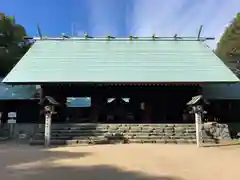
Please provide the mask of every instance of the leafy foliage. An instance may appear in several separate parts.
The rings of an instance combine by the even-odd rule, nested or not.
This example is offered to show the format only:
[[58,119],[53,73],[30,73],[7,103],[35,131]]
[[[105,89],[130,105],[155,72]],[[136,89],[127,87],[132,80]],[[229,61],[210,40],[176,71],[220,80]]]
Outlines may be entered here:
[[240,64],[237,62],[240,61],[240,13],[238,13],[231,23],[226,29],[217,46],[216,53],[236,74],[240,75]]
[[27,51],[31,45],[30,41],[24,40],[24,36],[26,36],[26,32],[23,26],[16,24],[15,19],[13,16],[9,17],[2,13],[0,13],[0,76],[5,76],[15,65]]

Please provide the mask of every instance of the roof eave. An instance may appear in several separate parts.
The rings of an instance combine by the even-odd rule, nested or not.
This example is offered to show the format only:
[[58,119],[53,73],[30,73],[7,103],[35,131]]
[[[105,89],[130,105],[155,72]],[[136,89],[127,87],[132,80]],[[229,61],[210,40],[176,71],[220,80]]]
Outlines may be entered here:
[[187,82],[189,81],[183,82],[185,81],[181,82],[97,82],[93,81],[79,82],[71,81],[63,82],[65,81],[49,82],[44,81],[32,82],[17,82],[11,81],[11,82],[3,80],[3,83],[11,85],[38,85],[57,84],[70,84],[77,85],[75,84],[82,85],[93,85],[91,84],[99,85],[103,84],[104,85],[167,85],[176,84],[183,85],[200,84],[198,85],[205,84],[232,84],[239,83],[240,81],[240,80],[232,81],[202,81],[196,82],[198,81]]

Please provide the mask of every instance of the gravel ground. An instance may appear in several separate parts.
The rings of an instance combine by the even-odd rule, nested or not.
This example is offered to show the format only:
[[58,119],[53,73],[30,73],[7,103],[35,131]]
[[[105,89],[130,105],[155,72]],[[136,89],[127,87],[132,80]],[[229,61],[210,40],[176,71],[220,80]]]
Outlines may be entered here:
[[147,144],[130,144],[86,146],[70,147],[59,147],[48,149],[44,149],[41,147],[34,147],[10,144],[0,144],[0,179],[3,180],[240,180],[240,145],[230,146],[212,147],[198,148],[193,145],[169,145]]

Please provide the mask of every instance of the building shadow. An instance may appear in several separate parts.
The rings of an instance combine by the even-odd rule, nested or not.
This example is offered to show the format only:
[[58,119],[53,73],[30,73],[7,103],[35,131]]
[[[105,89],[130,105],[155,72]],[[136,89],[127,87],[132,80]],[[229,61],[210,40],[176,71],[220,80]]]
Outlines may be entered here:
[[[84,162],[84,158],[92,155],[92,153],[80,152],[68,152],[65,148],[63,152],[60,148],[54,149],[42,149],[34,147],[5,147],[1,145],[0,154],[1,161],[0,162],[0,169],[1,179],[12,180],[55,180],[80,180],[124,180],[184,180],[180,178],[172,176],[162,176],[150,175],[143,172],[133,171],[112,165],[105,164],[101,164],[101,162],[94,162],[88,163],[89,161]],[[80,166],[79,160],[82,161]]]
[[71,152],[56,150],[54,148],[50,148],[48,149],[36,146],[20,145],[5,144],[5,145],[1,144],[0,147],[0,159],[1,159],[0,163],[0,167],[1,169],[6,166],[9,166],[21,164],[26,164],[34,162],[49,162],[60,159],[79,158],[83,158],[91,155],[91,153],[87,152]]
[[87,166],[69,167],[64,166],[58,167],[50,167],[48,166],[35,169],[15,170],[15,171],[12,175],[8,176],[8,180],[10,180],[14,177],[18,177],[18,179],[30,180],[34,179],[35,180],[67,180],[65,179],[77,180],[81,179],[82,180],[184,180],[182,179],[177,177],[171,176],[160,176],[148,175],[140,172],[128,171],[121,169],[117,167],[106,165],[95,165],[91,166]]

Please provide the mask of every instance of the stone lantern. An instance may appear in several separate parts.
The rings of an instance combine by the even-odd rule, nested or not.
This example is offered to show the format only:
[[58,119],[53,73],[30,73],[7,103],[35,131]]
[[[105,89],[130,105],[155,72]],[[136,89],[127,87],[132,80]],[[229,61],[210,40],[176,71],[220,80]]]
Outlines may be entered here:
[[56,114],[55,110],[54,110],[56,105],[57,107],[59,104],[56,100],[49,96],[45,96],[45,97],[41,103],[44,107],[45,121],[45,131],[44,140],[45,138],[44,144],[46,147],[50,146],[51,136],[51,132],[52,116],[54,114]]
[[202,95],[198,95],[198,96],[191,97],[193,98],[186,104],[191,108],[190,113],[195,115],[196,132],[196,135],[197,147],[199,147],[201,146],[202,138],[202,118],[204,113],[206,113],[203,108],[203,105],[208,103],[207,101],[203,99]]

